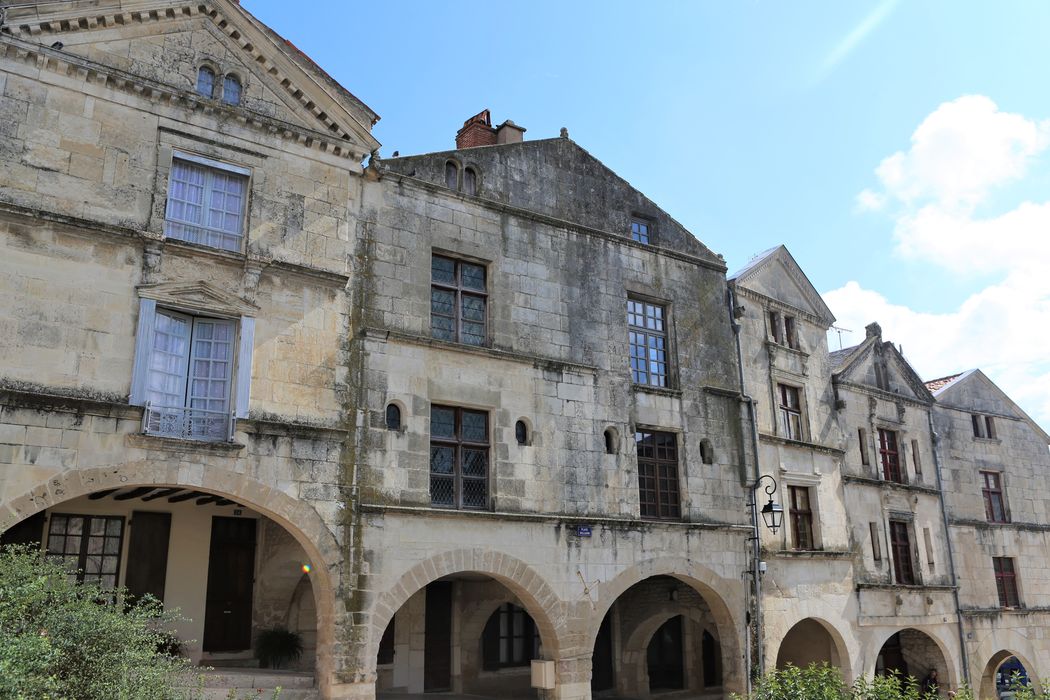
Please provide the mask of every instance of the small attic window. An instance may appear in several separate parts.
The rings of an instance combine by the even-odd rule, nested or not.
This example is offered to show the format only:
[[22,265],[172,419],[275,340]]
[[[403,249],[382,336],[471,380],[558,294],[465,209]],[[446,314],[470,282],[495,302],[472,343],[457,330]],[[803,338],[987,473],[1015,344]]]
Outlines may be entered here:
[[240,79],[236,75],[228,74],[224,77],[223,86],[222,102],[231,105],[239,105],[241,101],[242,87]]
[[651,224],[648,220],[638,217],[632,217],[630,229],[632,240],[644,244],[650,244],[650,234]]
[[454,190],[458,189],[459,173],[458,165],[452,161],[447,161],[445,167],[445,176],[446,186],[450,189]]
[[463,174],[463,185],[462,189],[466,194],[475,195],[477,190],[477,175],[475,169],[471,167],[465,167]]
[[198,72],[196,90],[199,95],[211,99],[214,95],[216,74],[209,66],[201,66]]

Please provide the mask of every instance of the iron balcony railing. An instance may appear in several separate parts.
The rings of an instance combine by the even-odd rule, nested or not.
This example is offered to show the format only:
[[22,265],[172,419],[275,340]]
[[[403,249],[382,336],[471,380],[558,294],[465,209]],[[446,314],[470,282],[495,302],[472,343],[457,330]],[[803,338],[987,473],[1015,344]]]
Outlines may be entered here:
[[158,406],[147,403],[144,410],[142,430],[146,434],[156,436],[219,442],[231,440],[234,432],[235,418],[231,412],[214,411],[185,407],[174,407]]

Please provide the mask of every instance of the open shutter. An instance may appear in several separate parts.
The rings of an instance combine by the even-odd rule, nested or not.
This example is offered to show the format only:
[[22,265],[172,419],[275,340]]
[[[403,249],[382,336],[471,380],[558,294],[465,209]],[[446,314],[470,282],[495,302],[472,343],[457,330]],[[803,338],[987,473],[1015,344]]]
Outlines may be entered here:
[[250,387],[254,341],[254,318],[242,316],[240,326],[240,338],[236,372],[235,413],[236,418],[247,418],[249,411]]
[[129,401],[132,405],[144,405],[146,401],[148,372],[152,350],[155,326],[156,310],[156,301],[151,299],[140,299],[140,305],[135,342],[135,350],[131,389]]

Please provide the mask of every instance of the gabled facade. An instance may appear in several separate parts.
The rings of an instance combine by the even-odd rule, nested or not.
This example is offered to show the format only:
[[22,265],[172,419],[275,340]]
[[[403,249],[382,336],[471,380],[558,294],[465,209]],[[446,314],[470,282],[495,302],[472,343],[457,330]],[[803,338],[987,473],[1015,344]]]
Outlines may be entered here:
[[989,698],[1004,679],[996,673],[1000,663],[1012,656],[1032,675],[1043,673],[1050,650],[1045,634],[1050,596],[1045,563],[1049,549],[1047,517],[1050,496],[1045,487],[1046,474],[1050,473],[1050,437],[980,370],[972,370],[927,383],[937,401],[934,410],[934,428],[944,475],[944,491],[951,539],[957,563],[959,594],[970,674],[974,687]]

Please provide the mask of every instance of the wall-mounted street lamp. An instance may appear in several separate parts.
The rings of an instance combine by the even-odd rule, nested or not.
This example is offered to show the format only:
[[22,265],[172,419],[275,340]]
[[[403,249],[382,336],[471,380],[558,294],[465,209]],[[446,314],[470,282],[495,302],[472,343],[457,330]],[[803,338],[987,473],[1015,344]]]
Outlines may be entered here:
[[756,482],[752,488],[752,501],[757,502],[757,490],[764,479],[769,479],[772,484],[766,485],[764,489],[768,497],[768,502],[761,508],[761,515],[766,526],[774,535],[782,525],[783,515],[783,507],[778,503],[774,502],[773,495],[777,488],[777,484],[774,478],[769,475],[763,475]]

